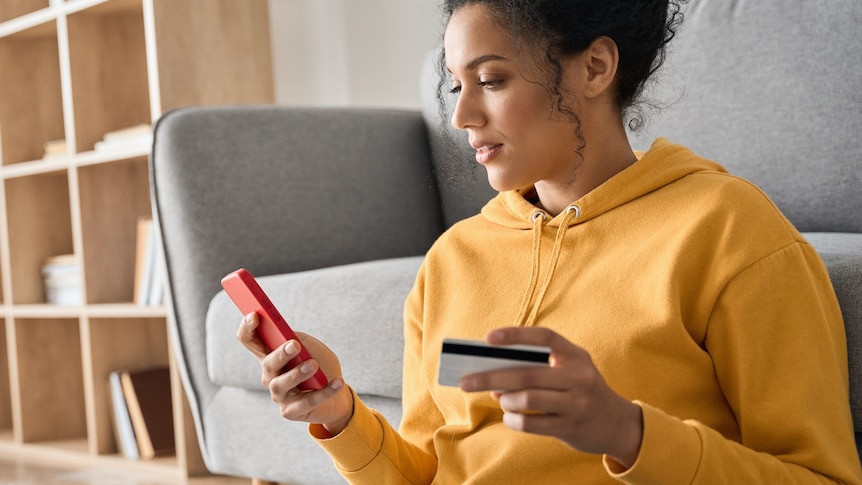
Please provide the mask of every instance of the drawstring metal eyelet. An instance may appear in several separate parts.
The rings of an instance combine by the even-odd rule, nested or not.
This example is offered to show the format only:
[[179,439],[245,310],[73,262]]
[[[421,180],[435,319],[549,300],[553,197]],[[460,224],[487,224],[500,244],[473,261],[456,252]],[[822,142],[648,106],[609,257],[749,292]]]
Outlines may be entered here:
[[566,210],[566,214],[573,212],[575,213],[573,219],[575,219],[579,218],[581,214],[581,210],[579,206],[575,205],[569,205]]

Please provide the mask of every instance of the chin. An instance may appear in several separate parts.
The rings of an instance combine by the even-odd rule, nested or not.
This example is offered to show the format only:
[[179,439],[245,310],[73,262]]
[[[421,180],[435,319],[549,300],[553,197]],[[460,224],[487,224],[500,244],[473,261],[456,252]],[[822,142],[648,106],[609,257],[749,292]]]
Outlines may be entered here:
[[518,181],[506,176],[507,175],[486,167],[487,175],[489,184],[496,192],[503,192],[521,189],[527,187],[532,186],[533,182]]
[[495,191],[499,192],[503,192],[513,190],[517,188],[510,185],[504,182],[491,177],[488,178],[489,184]]

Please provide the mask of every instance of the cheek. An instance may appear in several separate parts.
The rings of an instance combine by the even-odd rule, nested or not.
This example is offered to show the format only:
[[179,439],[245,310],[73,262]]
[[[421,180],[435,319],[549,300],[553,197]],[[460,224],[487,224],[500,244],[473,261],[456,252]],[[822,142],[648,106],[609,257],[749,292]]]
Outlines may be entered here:
[[518,145],[526,144],[530,144],[532,139],[542,130],[538,127],[545,121],[547,121],[547,115],[542,116],[533,104],[522,99],[507,99],[496,104],[494,108],[496,113],[497,129],[504,134],[511,141],[517,141]]
[[551,123],[553,111],[550,98],[543,88],[536,87],[525,92],[521,91],[518,96],[510,96],[500,101],[498,107],[500,118],[506,126],[519,132],[533,131],[540,132],[544,130],[548,123]]

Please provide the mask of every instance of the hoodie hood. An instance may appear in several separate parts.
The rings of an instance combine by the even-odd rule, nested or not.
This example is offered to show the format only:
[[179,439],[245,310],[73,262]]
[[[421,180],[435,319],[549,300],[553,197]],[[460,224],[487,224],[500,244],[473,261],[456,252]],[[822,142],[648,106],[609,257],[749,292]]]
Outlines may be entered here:
[[[659,138],[646,153],[636,153],[638,161],[568,206],[566,210],[553,217],[527,200],[525,196],[534,191],[533,187],[520,190],[503,192],[489,202],[482,210],[482,215],[491,222],[509,228],[519,230],[532,230],[531,269],[527,285],[520,303],[516,321],[518,326],[531,326],[536,324],[537,316],[546,293],[553,279],[568,227],[584,223],[653,191],[698,172],[726,172],[721,166],[696,155],[688,149]],[[556,233],[550,255],[547,259],[546,268],[543,272],[542,240],[545,227],[556,227]]]
[[[693,173],[702,172],[727,172],[719,164],[698,156],[686,147],[674,144],[663,138],[658,138],[647,152],[636,152],[638,161],[570,205],[569,209],[554,217],[542,211],[524,197],[534,191],[533,187],[500,193],[483,207],[481,214],[491,222],[511,228],[528,230],[533,228],[537,212],[542,212],[547,226],[558,227],[561,223],[572,224],[583,223]],[[576,217],[572,217],[571,211],[577,211]]]

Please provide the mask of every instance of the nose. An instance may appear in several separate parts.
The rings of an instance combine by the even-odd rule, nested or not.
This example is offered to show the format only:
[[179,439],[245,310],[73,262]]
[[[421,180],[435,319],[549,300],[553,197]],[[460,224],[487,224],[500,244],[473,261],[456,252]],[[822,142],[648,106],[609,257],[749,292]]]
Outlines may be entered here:
[[466,88],[462,88],[461,92],[457,98],[451,119],[451,125],[455,128],[460,130],[483,125],[485,119],[480,105],[477,101]]

